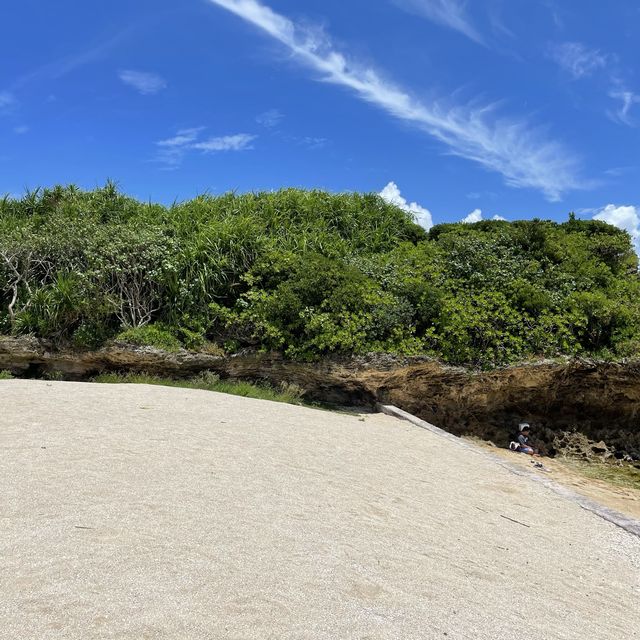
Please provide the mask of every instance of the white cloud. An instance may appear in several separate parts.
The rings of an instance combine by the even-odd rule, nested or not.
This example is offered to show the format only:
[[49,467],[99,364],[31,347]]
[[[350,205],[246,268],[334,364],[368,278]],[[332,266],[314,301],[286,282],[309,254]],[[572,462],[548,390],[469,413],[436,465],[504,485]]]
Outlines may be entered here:
[[614,110],[607,110],[606,115],[615,122],[629,126],[637,126],[632,118],[630,112],[633,106],[640,103],[640,95],[627,89],[624,82],[615,72],[617,56],[610,54],[604,54],[597,50],[590,50],[581,43],[573,42],[566,42],[558,45],[552,45],[549,49],[550,56],[576,79],[591,75],[596,71],[608,67],[615,67],[609,78],[612,87],[609,93],[609,97],[620,102],[620,106]]
[[526,123],[498,117],[494,106],[465,105],[461,106],[448,106],[438,103],[427,105],[383,77],[375,69],[347,60],[343,54],[334,48],[330,39],[320,30],[300,26],[256,0],[208,0],[213,3],[237,15],[265,32],[288,48],[297,59],[321,74],[323,80],[352,90],[363,100],[375,105],[394,117],[410,123],[442,142],[452,154],[471,160],[488,169],[502,174],[507,184],[514,187],[534,188],[543,192],[549,200],[558,201],[566,191],[584,186],[577,176],[577,166],[574,154],[552,138],[548,138],[540,128],[530,128]]
[[284,114],[280,110],[276,109],[270,109],[256,117],[256,122],[261,125],[267,128],[273,128],[278,126],[284,118]]
[[628,232],[632,239],[636,251],[640,256],[640,207],[630,205],[624,206],[618,206],[609,204],[598,211],[593,217],[594,219],[604,221]]
[[101,42],[89,49],[66,57],[53,60],[38,68],[19,77],[13,86],[17,89],[29,84],[35,84],[39,85],[48,80],[52,79],[57,80],[80,68],[105,58],[109,52],[119,45],[134,32],[135,26],[132,22],[108,39]]
[[552,59],[576,79],[590,75],[598,69],[606,67],[608,57],[597,50],[590,50],[584,45],[578,42],[566,42],[558,44],[551,45],[549,49],[549,53]]
[[395,4],[408,11],[424,17],[434,22],[452,29],[458,31],[477,43],[484,44],[483,39],[471,22],[470,18],[467,16],[466,7],[467,3],[462,0],[394,0]]
[[428,230],[433,226],[432,214],[429,210],[414,202],[410,203],[404,198],[395,182],[390,181],[379,194],[381,198],[390,204],[397,206],[412,215],[417,224]]
[[[460,222],[467,224],[471,224],[479,222],[484,220],[483,214],[481,209],[475,209],[464,218]],[[494,215],[490,220],[499,221],[506,221],[506,218],[498,215]]]
[[461,221],[462,223],[471,224],[478,222],[480,222],[483,218],[481,209],[475,209],[464,218]]
[[160,148],[154,160],[163,164],[169,169],[178,168],[188,151],[200,151],[206,153],[247,150],[253,148],[251,144],[258,136],[244,133],[208,138],[200,141],[200,135],[206,127],[194,127],[178,130],[173,137],[157,141],[156,145]]
[[17,105],[17,101],[15,97],[11,92],[7,91],[0,91],[0,111],[7,110],[12,108]]
[[199,135],[204,129],[204,127],[198,127],[194,128],[190,128],[178,130],[175,136],[171,138],[159,141],[155,144],[162,147],[180,147],[188,145],[196,141]]
[[604,171],[604,174],[615,178],[620,177],[631,172],[635,171],[640,167],[632,165],[627,166],[613,167]]
[[549,12],[552,20],[556,29],[560,30],[564,29],[564,16],[566,13],[566,9],[561,7],[556,4],[555,0],[542,0],[542,4],[545,5]]
[[299,139],[300,144],[305,146],[312,150],[316,150],[321,149],[327,146],[330,142],[327,138],[321,137],[306,136]]
[[498,194],[492,191],[476,191],[467,193],[466,196],[467,198],[472,200],[487,199],[496,199],[498,196]]
[[119,72],[119,77],[122,82],[130,86],[143,95],[150,95],[155,94],[167,87],[166,81],[158,74],[133,70],[123,70]]
[[192,144],[190,148],[208,152],[233,151],[240,151],[253,148],[251,144],[257,136],[243,133],[233,135],[218,137],[212,137],[206,140]]
[[608,114],[611,119],[622,124],[629,126],[636,126],[636,124],[633,120],[630,113],[633,106],[640,103],[640,95],[625,89],[617,89],[609,92],[610,97],[621,101],[621,106],[613,112],[609,111]]

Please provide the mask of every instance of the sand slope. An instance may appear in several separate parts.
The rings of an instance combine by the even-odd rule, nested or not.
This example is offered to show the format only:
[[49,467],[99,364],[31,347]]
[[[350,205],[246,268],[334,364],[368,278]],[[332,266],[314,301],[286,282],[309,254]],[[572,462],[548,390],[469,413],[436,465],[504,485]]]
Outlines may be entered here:
[[513,475],[483,456],[404,422],[380,415],[357,417],[198,391],[145,386],[5,381],[0,382],[0,594],[0,638],[235,639],[447,638],[462,639],[615,639],[640,637],[640,540],[531,481]]

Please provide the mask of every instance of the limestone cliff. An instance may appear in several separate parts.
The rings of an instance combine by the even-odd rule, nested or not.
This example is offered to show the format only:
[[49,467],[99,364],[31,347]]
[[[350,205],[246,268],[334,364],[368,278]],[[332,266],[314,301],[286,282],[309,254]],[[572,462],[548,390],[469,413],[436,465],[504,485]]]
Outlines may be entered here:
[[423,358],[404,359],[385,356],[326,360],[319,363],[291,362],[276,354],[251,354],[223,357],[185,351],[169,353],[157,349],[118,344],[93,352],[60,351],[32,338],[0,338],[0,370],[9,369],[18,375],[39,376],[54,371],[69,379],[85,379],[104,370],[144,371],[160,375],[186,377],[209,369],[226,378],[262,381],[277,385],[285,381],[303,387],[306,399],[338,404],[371,406],[378,402],[394,404],[457,435],[477,435],[504,447],[521,419],[533,424],[535,438],[550,454],[566,432],[577,431],[593,441],[602,441],[620,456],[624,453],[640,460],[640,362],[611,363],[576,360],[561,362],[543,361],[483,372],[451,367]]

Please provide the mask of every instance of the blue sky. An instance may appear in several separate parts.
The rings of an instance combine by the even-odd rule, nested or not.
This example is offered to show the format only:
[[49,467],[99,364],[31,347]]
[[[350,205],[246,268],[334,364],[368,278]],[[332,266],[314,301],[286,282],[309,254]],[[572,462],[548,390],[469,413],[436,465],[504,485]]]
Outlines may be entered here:
[[634,0],[605,3],[593,0],[487,0],[478,3],[453,0],[148,0],[89,3],[67,0],[47,4],[37,0],[23,0],[9,9],[0,53],[0,191],[19,195],[26,187],[72,182],[90,188],[113,178],[125,192],[140,198],[169,202],[199,193],[275,189],[286,186],[379,192],[416,213],[423,224],[486,217],[564,219],[571,209],[585,217],[598,216],[640,234],[640,87],[638,30],[640,5]]

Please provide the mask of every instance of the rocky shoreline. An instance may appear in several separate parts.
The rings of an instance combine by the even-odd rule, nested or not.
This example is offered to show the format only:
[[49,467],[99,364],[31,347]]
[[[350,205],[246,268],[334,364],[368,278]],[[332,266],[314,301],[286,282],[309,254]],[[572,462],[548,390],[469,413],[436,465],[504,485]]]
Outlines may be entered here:
[[252,353],[224,356],[186,351],[168,352],[153,348],[116,343],[96,351],[61,350],[48,343],[29,337],[0,337],[0,369],[25,377],[45,377],[52,374],[70,380],[85,380],[105,371],[132,371],[172,377],[190,377],[208,369],[224,378],[264,382],[276,386],[284,382],[302,387],[306,400],[342,405],[373,406],[376,402],[391,403],[457,435],[477,436],[503,447],[519,421],[525,419],[533,424],[536,438],[544,450],[551,455],[566,450],[575,455],[640,459],[640,361],[615,363],[576,359],[561,362],[549,361],[534,362],[488,371],[476,371],[450,366],[425,358],[398,358],[378,353],[368,357],[334,358],[315,363],[292,362],[277,354]]

